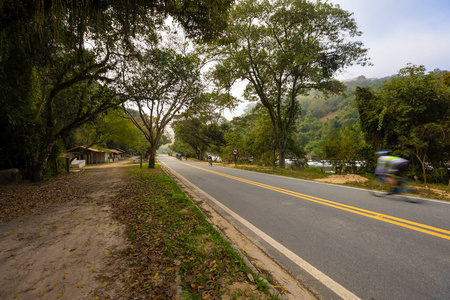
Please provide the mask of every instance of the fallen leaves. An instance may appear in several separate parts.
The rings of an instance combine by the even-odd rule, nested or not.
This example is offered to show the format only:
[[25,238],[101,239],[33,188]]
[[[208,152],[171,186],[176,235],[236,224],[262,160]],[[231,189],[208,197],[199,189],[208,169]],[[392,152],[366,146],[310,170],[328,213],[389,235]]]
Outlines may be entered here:
[[80,190],[78,186],[71,184],[73,180],[83,175],[80,173],[71,173],[58,176],[47,181],[39,183],[32,183],[26,181],[16,184],[3,185],[0,191],[0,223],[8,221],[20,216],[29,217],[24,215],[30,214],[38,209],[48,207],[53,204],[62,203],[82,198],[84,193],[83,189]]
[[[33,261],[29,272],[20,277],[28,279],[17,283],[17,287],[10,287],[4,299],[11,299],[18,290],[28,292],[26,299],[53,298],[61,298],[82,299],[78,295],[86,295],[94,290],[99,291],[100,299],[108,299],[107,295],[116,295],[126,286],[120,283],[121,261],[118,253],[122,246],[123,238],[120,224],[111,218],[111,210],[108,205],[110,197],[118,192],[123,183],[104,183],[104,178],[123,178],[125,171],[112,172],[104,171],[84,172],[85,177],[71,174],[40,183],[23,183],[0,187],[0,223],[18,217],[14,222],[14,226],[0,232],[0,236],[5,241],[17,244],[24,251],[30,252],[30,258],[26,255],[17,255],[16,259],[20,261],[22,267],[26,261]],[[94,178],[101,183],[94,186],[92,183]],[[33,282],[34,286],[30,289],[26,282]],[[15,272],[12,267],[8,272]],[[94,215],[98,210],[102,213]],[[43,251],[47,246],[49,251]],[[30,281],[28,278],[38,278]],[[90,201],[87,205],[84,200]],[[95,295],[87,298],[92,299]]]
[[[228,289],[232,283],[240,282],[245,286],[252,286],[252,291],[257,289],[256,283],[259,275],[251,275],[242,260],[230,251],[228,244],[223,242],[221,236],[213,232],[212,227],[198,210],[171,180],[171,179],[159,169],[144,172],[143,178],[137,177],[126,179],[126,183],[114,199],[110,200],[116,217],[128,226],[129,246],[122,252],[106,248],[98,251],[102,257],[114,262],[117,256],[129,258],[129,266],[120,266],[120,272],[126,273],[122,280],[126,287],[126,291],[120,291],[120,298],[125,299],[139,298],[158,299],[175,298],[179,289],[183,288],[183,293],[194,299],[219,299]],[[82,188],[69,179],[76,178],[71,174],[63,180],[55,179],[39,184],[25,183],[0,191],[0,222],[21,215],[29,214],[39,208],[76,199],[85,200],[88,188]],[[104,274],[95,272],[93,264],[83,263],[84,250],[91,244],[98,244],[96,240],[86,238],[81,244],[72,244],[63,251],[72,257],[72,264],[77,263],[80,267],[92,269],[93,279],[97,284],[97,291],[105,292],[116,288],[108,276],[108,271]],[[86,281],[74,281],[75,275],[65,274],[57,280],[66,280],[57,289],[61,289],[70,282],[70,289],[85,289],[78,292],[86,292],[92,286]],[[30,239],[43,236],[36,232],[22,239]],[[63,298],[66,291],[58,291],[58,298]],[[3,232],[4,237],[16,234],[15,232]],[[103,231],[105,225],[96,224],[97,228]],[[72,218],[72,214],[64,214],[65,219]],[[86,215],[85,222],[91,219]]]
[[[171,298],[180,284],[184,287],[182,292],[192,298],[205,299],[220,299],[228,290],[229,282],[239,282],[248,286],[253,286],[252,290],[257,290],[256,279],[242,260],[213,228],[210,224],[178,187],[172,182],[170,178],[159,169],[153,170],[144,170],[128,181],[120,200],[113,207],[118,218],[128,225],[127,231],[130,243],[124,255],[128,256],[133,265],[131,277],[124,279],[129,288],[127,298]],[[250,281],[244,284],[245,278]]]

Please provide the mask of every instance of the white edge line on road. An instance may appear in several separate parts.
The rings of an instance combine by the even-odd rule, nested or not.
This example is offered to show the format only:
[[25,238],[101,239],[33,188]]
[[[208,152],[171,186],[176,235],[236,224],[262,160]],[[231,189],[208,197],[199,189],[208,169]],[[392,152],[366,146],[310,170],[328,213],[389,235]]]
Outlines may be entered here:
[[280,252],[301,268],[307,272],[335,293],[344,299],[361,299],[355,295],[326,275],[288,249],[256,227],[252,224],[241,217],[233,211],[211,196],[196,186],[184,177],[162,162],[161,162],[174,173],[174,175],[190,185],[195,187],[222,209],[258,236]]

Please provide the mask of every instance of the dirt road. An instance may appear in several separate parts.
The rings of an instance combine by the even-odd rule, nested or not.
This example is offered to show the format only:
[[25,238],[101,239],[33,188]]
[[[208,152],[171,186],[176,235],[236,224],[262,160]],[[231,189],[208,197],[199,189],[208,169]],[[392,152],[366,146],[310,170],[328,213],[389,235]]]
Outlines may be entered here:
[[124,288],[124,279],[125,273],[120,271],[121,262],[120,251],[127,246],[124,226],[113,220],[111,204],[124,186],[124,168],[126,161],[86,168],[82,174],[69,174],[41,184],[24,184],[2,187],[0,192],[1,220],[7,220],[24,212],[29,214],[0,224],[0,299],[115,299],[119,297]]
[[[133,274],[128,251],[122,251],[131,245],[127,240],[125,224],[117,222],[113,217],[121,212],[120,203],[134,192],[125,174],[126,160],[118,163],[108,164],[85,168],[82,172],[60,176],[42,183],[23,183],[0,187],[0,299],[128,299]],[[185,191],[239,249],[244,249],[249,259],[260,268],[267,270],[279,285],[289,289],[289,293],[284,294],[285,299],[314,299],[299,283],[276,264],[256,246],[210,208],[193,192],[184,186]]]

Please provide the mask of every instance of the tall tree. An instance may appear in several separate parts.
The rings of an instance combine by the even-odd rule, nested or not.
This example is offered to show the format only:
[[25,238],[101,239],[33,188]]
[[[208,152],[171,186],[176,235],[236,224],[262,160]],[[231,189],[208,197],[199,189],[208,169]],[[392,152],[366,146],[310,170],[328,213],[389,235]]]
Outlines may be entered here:
[[150,144],[149,168],[154,168],[157,147],[166,127],[176,115],[188,109],[199,101],[201,90],[200,74],[198,66],[198,60],[194,57],[190,57],[178,54],[174,50],[153,48],[155,49],[150,49],[134,60],[128,62],[126,67],[128,76],[122,83],[123,85],[125,96],[129,101],[125,109],[129,112],[128,107],[132,108],[137,107],[139,114],[139,119],[128,113],[133,122],[143,133]]
[[30,170],[32,179],[36,181],[42,180],[42,171],[46,164],[50,150],[57,140],[101,113],[120,104],[123,99],[115,97],[115,92],[110,84],[117,74],[116,63],[120,58],[124,59],[135,50],[134,36],[138,33],[149,41],[156,42],[156,27],[162,24],[167,16],[171,16],[180,23],[190,37],[205,41],[214,38],[227,22],[227,11],[232,2],[228,0],[185,1],[123,0],[102,1],[92,0],[28,0],[24,1],[4,0],[0,2],[0,31],[2,42],[0,46],[0,88],[5,92],[0,95],[1,113],[5,118],[2,122],[4,130],[0,135],[0,167],[18,167],[25,171]]
[[[6,140],[6,149],[2,154],[9,156],[16,151],[22,154],[22,160],[28,164],[31,180],[38,181],[43,180],[43,172],[52,149],[60,139],[83,124],[90,121],[97,115],[115,106],[120,103],[120,99],[116,97],[110,84],[113,79],[110,75],[115,64],[112,53],[105,47],[95,50],[87,50],[83,46],[72,48],[74,41],[83,41],[83,37],[79,36],[80,32],[73,32],[68,28],[58,28],[59,34],[59,39],[55,41],[51,20],[42,27],[42,34],[34,33],[28,42],[20,43],[8,40],[1,46],[5,53],[0,62],[0,76],[6,80],[0,82],[0,87],[9,92],[1,95],[0,99],[2,115],[7,116],[5,127],[8,131],[2,133],[2,139]],[[12,65],[23,57],[25,66],[22,70]],[[12,142],[17,139],[22,139],[17,143],[28,150],[17,149]],[[20,31],[19,40],[26,39],[27,33]],[[26,165],[21,165],[21,160],[13,162],[23,169],[27,169]],[[18,52],[12,52],[18,45]],[[21,87],[16,91],[15,86]],[[102,55],[101,59],[95,58]],[[19,52],[23,56],[17,56]],[[11,140],[7,139],[11,134]]]
[[222,59],[215,69],[215,76],[223,86],[228,87],[236,80],[248,80],[245,96],[251,100],[259,101],[266,108],[271,121],[278,150],[279,166],[284,167],[287,142],[301,109],[296,98],[312,89],[327,93],[337,93],[342,91],[344,86],[332,77],[350,64],[367,64],[366,49],[362,49],[362,43],[349,41],[348,36],[353,37],[361,35],[350,13],[326,2],[299,0],[258,1],[244,0],[237,4],[231,14],[231,22],[227,32],[220,44],[210,51]]

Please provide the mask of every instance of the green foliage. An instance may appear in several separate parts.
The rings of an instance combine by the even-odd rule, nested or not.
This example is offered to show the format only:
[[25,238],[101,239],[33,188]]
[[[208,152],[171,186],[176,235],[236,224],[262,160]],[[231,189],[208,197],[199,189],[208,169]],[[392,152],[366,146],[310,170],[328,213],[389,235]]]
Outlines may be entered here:
[[175,144],[171,148],[171,149],[182,154],[188,154],[192,157],[197,157],[197,159],[202,160],[209,154],[218,154],[225,142],[224,135],[228,130],[228,125],[225,119],[220,115],[224,108],[231,108],[235,105],[237,100],[225,94],[215,92],[213,93],[202,93],[199,98],[198,102],[183,114],[176,118],[173,127],[175,132],[176,140]]
[[93,120],[87,123],[74,131],[74,146],[80,146],[91,147],[97,145],[103,147],[108,148],[108,144],[114,143],[115,144],[121,144],[123,148],[127,149],[136,144],[139,137],[139,131],[127,117],[122,109],[116,109],[107,112],[107,113],[99,115]]
[[[95,60],[96,50],[88,50],[84,48],[82,33],[72,31],[75,23],[82,27],[81,20],[67,19],[65,26],[56,26],[57,22],[51,15],[44,14],[38,33],[31,22],[13,22],[1,32],[3,41],[1,46],[0,76],[5,79],[0,87],[14,92],[0,95],[0,100],[5,111],[0,111],[7,116],[5,127],[12,134],[12,138],[6,144],[6,152],[2,153],[9,159],[10,163],[21,169],[35,181],[43,180],[43,172],[53,146],[62,138],[100,113],[116,105],[119,99],[114,97],[108,86],[108,78],[103,75],[113,67],[109,62],[110,55],[103,52],[103,60]],[[22,127],[31,138],[16,133],[21,132]],[[10,155],[11,152],[20,154],[16,157]],[[28,64],[22,68],[18,68],[24,63]]]
[[43,172],[52,148],[59,139],[72,135],[72,131],[93,120],[98,115],[116,106],[126,99],[117,95],[117,84],[113,84],[124,70],[119,67],[121,59],[127,61],[137,50],[136,38],[139,37],[149,43],[157,42],[157,26],[162,25],[166,17],[170,15],[187,31],[187,35],[200,41],[208,41],[215,37],[226,25],[230,1],[205,0],[200,3],[193,1],[176,2],[164,1],[116,0],[112,1],[80,0],[71,1],[35,0],[25,1],[5,0],[0,2],[0,87],[2,91],[0,98],[0,114],[2,115],[0,139],[2,147],[0,151],[0,168],[11,167],[18,167],[35,181],[43,180]]
[[323,174],[324,172],[321,168],[317,167],[307,167],[309,168],[305,168],[304,172],[306,173],[315,174]]
[[[358,88],[357,93],[357,102],[360,115],[360,123],[368,141],[376,149],[391,149],[398,155],[405,157],[412,161],[413,166],[418,163],[421,167],[421,176],[426,183],[427,164],[434,169],[442,168],[450,159],[450,141],[448,137],[450,133],[450,88],[445,84],[446,72],[432,72],[426,75],[424,66],[409,65],[399,72],[398,76],[394,78],[377,92],[367,88]],[[447,181],[450,176],[448,171],[441,179]]]
[[[310,95],[298,98],[299,103],[303,110],[302,115],[297,119],[296,128],[294,136],[305,149],[309,157],[313,159],[323,159],[320,155],[322,145],[331,133],[345,126],[350,126],[358,124],[359,116],[358,108],[355,103],[355,90],[357,86],[364,85],[376,88],[384,85],[386,81],[390,79],[388,77],[380,79],[366,79],[363,75],[355,79],[342,82],[347,88],[345,94],[327,98],[321,94],[313,91]],[[360,126],[366,126],[370,124],[366,122]]]
[[[342,171],[352,173],[357,173],[360,169],[356,164],[365,162],[364,163],[368,164],[372,163],[373,151],[370,145],[366,144],[361,131],[358,126],[345,126],[331,133],[325,140],[322,145],[322,152],[321,157],[331,163],[335,167],[338,172]],[[365,166],[364,171],[367,171],[368,166]]]
[[[279,154],[278,149],[272,128],[272,124],[266,112],[260,107],[256,107],[253,111],[241,117],[234,118],[230,123],[230,128],[225,135],[225,139],[226,145],[221,150],[221,158],[225,161],[234,162],[233,149],[238,149],[239,153],[238,157],[240,162],[248,163],[249,162],[260,165],[274,166]],[[303,149],[293,137],[289,136],[286,142],[286,153],[287,157],[296,160],[303,159],[305,154]]]
[[56,29],[65,25],[69,14],[71,22],[75,18],[84,18],[87,24],[77,27],[78,30],[94,31],[98,33],[112,29],[107,20],[117,20],[129,37],[143,24],[161,24],[168,15],[172,16],[186,31],[189,37],[203,41],[209,41],[217,37],[220,32],[226,27],[228,19],[228,11],[232,4],[231,0],[206,0],[201,2],[193,1],[176,1],[166,0],[160,1],[144,0],[112,0],[108,1],[86,0],[64,0],[60,1],[48,0],[31,0],[25,1],[3,0],[0,4],[0,32],[18,23],[31,23],[40,32],[45,24],[45,16],[49,14],[53,16],[56,22],[54,28]]
[[247,0],[238,3],[231,15],[231,20],[226,36],[216,48],[223,59],[216,67],[214,76],[224,88],[229,88],[235,80],[245,80],[249,82],[244,94],[248,100],[259,101],[265,108],[270,119],[274,138],[278,149],[279,165],[284,168],[287,142],[292,133],[297,118],[301,111],[296,97],[306,94],[313,88],[326,94],[342,92],[343,85],[332,77],[336,72],[352,64],[366,64],[366,51],[360,42],[352,42],[341,37],[346,34],[352,37],[361,35],[350,13],[328,3],[303,1],[281,0],[272,2]]
[[262,114],[256,111],[243,117],[235,118],[230,122],[230,129],[225,135],[226,146],[221,149],[221,156],[223,160],[230,162],[234,162],[235,157],[232,153],[233,149],[238,149],[239,153],[238,158],[240,162],[248,163],[250,162],[262,165],[274,165],[276,158],[275,151],[276,147],[270,121]]

